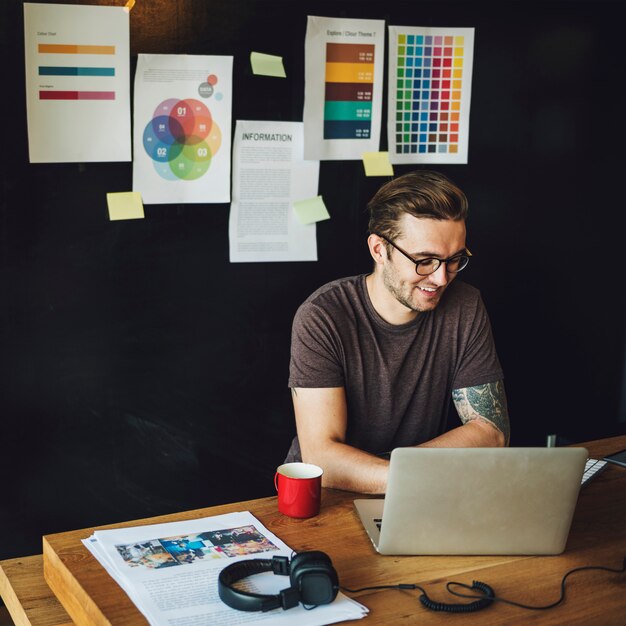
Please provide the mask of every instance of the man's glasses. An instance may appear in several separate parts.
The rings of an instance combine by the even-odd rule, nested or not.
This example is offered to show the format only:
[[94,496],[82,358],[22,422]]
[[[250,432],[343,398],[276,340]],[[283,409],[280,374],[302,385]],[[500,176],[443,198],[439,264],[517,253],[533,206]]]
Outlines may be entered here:
[[423,276],[429,275],[437,271],[442,264],[445,264],[447,273],[456,273],[463,270],[467,266],[472,255],[470,251],[466,248],[464,253],[460,253],[446,259],[442,259],[435,257],[430,257],[418,260],[415,259],[409,254],[389,239],[381,235],[378,235],[412,262],[415,264],[415,269],[417,274]]

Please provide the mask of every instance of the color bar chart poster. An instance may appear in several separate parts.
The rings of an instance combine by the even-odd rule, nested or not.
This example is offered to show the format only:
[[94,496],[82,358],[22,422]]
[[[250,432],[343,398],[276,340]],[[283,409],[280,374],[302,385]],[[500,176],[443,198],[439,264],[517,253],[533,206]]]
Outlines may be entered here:
[[316,160],[361,160],[363,152],[374,152],[379,150],[384,62],[384,48],[385,28],[383,20],[357,20],[308,16],[305,44],[305,95],[303,117],[305,136],[305,158]]
[[25,59],[29,153],[30,163],[131,161],[129,45],[129,14],[122,7],[24,3]]
[[465,164],[468,159],[469,119],[473,62],[474,28],[432,28],[389,26],[388,137],[390,163],[400,164],[404,163]]
[[134,125],[133,191],[139,191],[145,204],[192,203],[226,203],[230,201],[230,169],[233,56],[139,54],[135,76]]

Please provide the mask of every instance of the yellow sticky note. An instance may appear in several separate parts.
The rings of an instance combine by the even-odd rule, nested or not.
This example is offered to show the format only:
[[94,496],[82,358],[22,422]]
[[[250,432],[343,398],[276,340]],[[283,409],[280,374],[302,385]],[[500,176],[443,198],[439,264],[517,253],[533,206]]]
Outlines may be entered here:
[[362,154],[362,157],[366,176],[393,176],[394,174],[393,168],[389,160],[389,152],[367,152]]
[[107,193],[107,201],[109,213],[109,217],[111,221],[117,220],[138,219],[144,218],[144,209],[140,192],[121,192],[119,193]]
[[253,74],[278,77],[286,78],[286,74],[284,69],[282,57],[255,52],[251,52],[250,58]]
[[321,196],[294,202],[293,207],[297,217],[302,224],[309,224],[331,218]]

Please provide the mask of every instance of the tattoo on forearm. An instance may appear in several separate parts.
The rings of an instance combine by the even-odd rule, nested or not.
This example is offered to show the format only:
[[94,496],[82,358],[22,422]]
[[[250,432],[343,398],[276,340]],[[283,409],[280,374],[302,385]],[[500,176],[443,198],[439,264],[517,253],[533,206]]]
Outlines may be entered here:
[[464,424],[474,420],[480,420],[493,426],[504,434],[507,446],[510,438],[510,430],[507,405],[503,382],[501,380],[496,382],[467,388],[453,390],[452,394],[454,403],[461,420]]

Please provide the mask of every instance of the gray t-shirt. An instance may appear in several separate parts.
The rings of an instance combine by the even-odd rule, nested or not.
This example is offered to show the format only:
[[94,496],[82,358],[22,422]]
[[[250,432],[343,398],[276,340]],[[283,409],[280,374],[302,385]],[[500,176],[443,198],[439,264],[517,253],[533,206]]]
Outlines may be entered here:
[[[374,309],[368,294],[364,274],[334,281],[315,291],[299,308],[295,316],[292,331],[289,388],[345,387],[348,415],[346,444],[378,455],[401,446],[412,446],[429,440],[445,431],[452,389],[470,387],[500,380],[503,375],[496,352],[488,316],[478,290],[458,280],[450,284],[435,310],[418,314],[415,320],[403,325],[392,325],[383,320]],[[302,460],[296,436],[287,457],[288,461]]]

